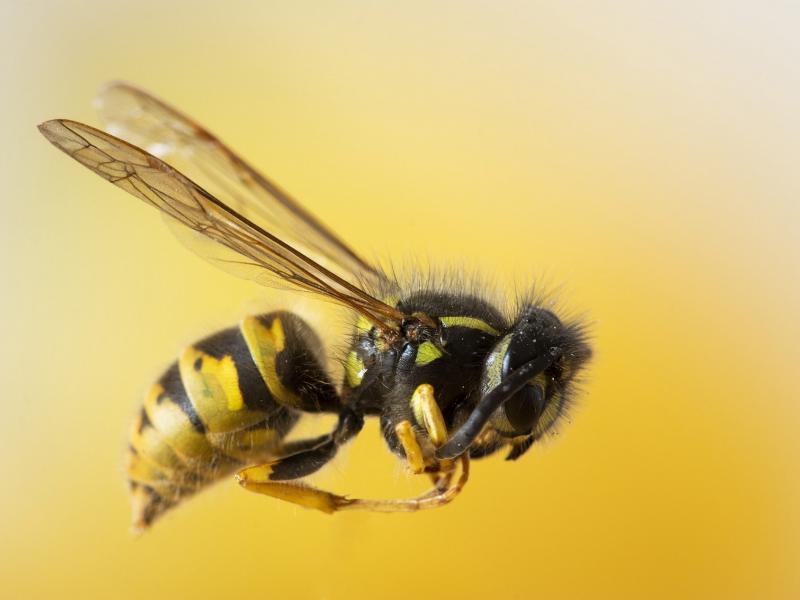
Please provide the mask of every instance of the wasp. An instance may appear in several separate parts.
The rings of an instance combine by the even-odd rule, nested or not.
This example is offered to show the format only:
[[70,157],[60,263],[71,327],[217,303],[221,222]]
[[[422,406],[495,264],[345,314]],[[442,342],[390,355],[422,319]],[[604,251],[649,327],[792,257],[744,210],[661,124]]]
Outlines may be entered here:
[[[288,310],[256,315],[187,347],[149,390],[128,437],[127,468],[135,528],[145,529],[168,510],[214,481],[233,474],[244,489],[329,513],[346,510],[413,511],[441,506],[453,500],[468,482],[470,461],[507,448],[506,460],[517,460],[562,418],[573,398],[579,374],[591,355],[586,330],[579,320],[560,318],[548,304],[532,298],[520,303],[513,314],[507,315],[475,287],[456,281],[447,286],[404,285],[360,256],[281,188],[248,164],[213,134],[168,104],[127,83],[109,83],[96,99],[108,132],[64,118],[45,122],[38,129],[52,144],[100,176],[161,211],[181,242],[219,265],[263,284],[316,294],[350,310],[355,319],[346,354],[343,381],[337,386],[329,375],[322,341],[302,318]],[[414,473],[431,478],[431,490],[415,498],[365,499],[340,496],[300,481],[323,467],[360,432],[367,417],[377,417],[387,446]],[[334,413],[338,418],[329,434],[287,442],[286,436],[305,413]],[[207,181],[205,188],[187,176]]]

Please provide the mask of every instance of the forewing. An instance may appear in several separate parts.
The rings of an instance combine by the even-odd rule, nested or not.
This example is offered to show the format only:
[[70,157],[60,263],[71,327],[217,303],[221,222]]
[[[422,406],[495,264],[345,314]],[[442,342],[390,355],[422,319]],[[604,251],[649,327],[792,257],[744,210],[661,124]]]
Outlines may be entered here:
[[333,273],[274,235],[228,206],[160,159],[125,141],[87,125],[67,120],[52,120],[39,126],[41,132],[51,143],[100,176],[158,209],[176,221],[235,253],[233,261],[239,266],[254,270],[265,284],[277,280],[301,290],[317,293],[351,308],[385,331],[395,330],[404,316],[398,310],[376,299],[363,290]]
[[95,103],[110,133],[145,149],[199,182],[202,186],[243,216],[352,282],[363,282],[374,287],[384,282],[383,274],[365,261],[289,195],[247,163],[213,134],[176,109],[148,93],[127,83],[113,82],[104,87],[96,98]]

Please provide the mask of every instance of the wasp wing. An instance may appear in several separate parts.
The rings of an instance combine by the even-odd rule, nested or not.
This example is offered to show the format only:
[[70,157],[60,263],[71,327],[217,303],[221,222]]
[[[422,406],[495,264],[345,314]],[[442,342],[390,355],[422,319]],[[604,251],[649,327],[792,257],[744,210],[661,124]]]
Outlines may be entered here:
[[381,272],[366,262],[288,194],[246,162],[213,134],[173,107],[143,90],[124,82],[111,82],[101,90],[94,102],[110,133],[148,151],[197,181],[216,197],[225,199],[226,203],[237,212],[352,282],[364,282],[373,287],[385,287],[385,278]]
[[224,203],[157,157],[125,141],[87,125],[67,120],[51,120],[39,126],[41,132],[50,142],[76,160],[105,179],[160,210],[177,222],[234,252],[236,257],[233,262],[243,267],[256,269],[261,284],[276,280],[298,289],[319,294],[351,308],[385,331],[396,330],[404,315],[396,309],[378,300],[359,287],[335,274]]

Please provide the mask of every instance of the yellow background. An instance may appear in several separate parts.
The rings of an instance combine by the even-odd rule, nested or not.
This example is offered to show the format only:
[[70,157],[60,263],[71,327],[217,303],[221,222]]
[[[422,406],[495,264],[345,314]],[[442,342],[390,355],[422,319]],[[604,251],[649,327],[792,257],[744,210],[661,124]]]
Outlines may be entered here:
[[[800,81],[797,9],[754,2],[617,3],[361,2],[61,2],[25,4],[6,1],[0,9],[0,279],[0,375],[3,389],[0,423],[0,585],[7,598],[466,598],[800,598],[800,525],[798,369]],[[475,464],[473,481],[454,505],[416,515],[316,514],[243,492],[227,481],[180,508],[140,539],[131,537],[121,458],[128,424],[147,385],[185,344],[264,306],[295,306],[296,299],[229,278],[176,245],[153,212],[61,156],[34,130],[37,122],[59,116],[98,123],[89,102],[99,83],[125,78],[151,89],[207,124],[369,256],[473,265],[511,287],[545,279],[569,308],[589,313],[597,352],[578,408],[558,436],[511,465],[499,457]],[[369,495],[410,495],[421,488],[386,451],[374,424],[316,481],[339,491]],[[316,314],[316,306],[303,299],[303,314]]]

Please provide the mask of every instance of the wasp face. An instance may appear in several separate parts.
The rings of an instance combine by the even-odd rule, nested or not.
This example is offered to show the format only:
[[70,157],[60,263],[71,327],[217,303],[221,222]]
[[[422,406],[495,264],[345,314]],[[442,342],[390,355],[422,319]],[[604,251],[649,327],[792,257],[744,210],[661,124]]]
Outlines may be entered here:
[[503,437],[533,436],[535,440],[552,427],[563,412],[569,396],[570,385],[575,375],[590,356],[590,351],[578,326],[564,324],[551,311],[530,305],[522,313],[510,332],[499,341],[486,359],[480,389],[483,397],[503,385],[515,371],[526,365],[539,363],[542,369],[534,375],[517,391],[508,397],[493,414],[489,422],[492,428]]
[[550,311],[540,307],[530,305],[524,308],[514,325],[496,343],[486,356],[472,411],[456,432],[436,453],[437,458],[454,458],[469,450],[474,454],[479,450],[470,447],[479,437],[498,440],[507,439],[516,448],[508,457],[515,459],[556,423],[568,403],[574,378],[591,354],[584,332],[580,324],[564,323]]

